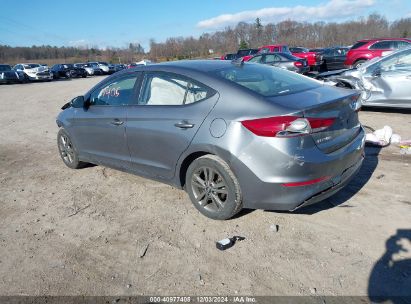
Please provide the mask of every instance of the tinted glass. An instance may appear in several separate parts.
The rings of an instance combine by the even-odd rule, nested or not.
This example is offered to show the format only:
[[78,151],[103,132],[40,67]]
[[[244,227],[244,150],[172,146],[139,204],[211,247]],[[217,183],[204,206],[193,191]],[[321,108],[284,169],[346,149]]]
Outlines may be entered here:
[[367,41],[361,41],[356,43],[350,48],[353,49],[357,49],[368,43]]
[[249,54],[249,50],[240,50],[236,53],[241,57],[245,56]]
[[138,76],[135,75],[124,78],[117,79],[100,89],[98,89],[91,94],[90,101],[92,105],[108,105],[112,106],[127,105],[132,103],[131,99],[134,89],[134,87],[137,77]]
[[379,42],[375,43],[368,49],[390,49],[394,48],[394,41],[381,41]]
[[217,70],[210,72],[219,77],[228,80],[266,97],[290,94],[315,88],[320,86],[318,82],[292,72],[291,72],[265,65],[245,64],[240,68],[235,66]]
[[8,65],[0,65],[0,71],[10,71],[11,69],[12,68]]
[[254,56],[256,57],[252,57],[248,62],[255,62],[253,63],[260,62],[261,61],[261,57],[263,56]]
[[397,41],[396,44],[396,48],[400,49],[410,47],[411,45],[411,43],[410,43],[406,41]]
[[209,95],[209,90],[204,86],[190,79],[173,74],[163,73],[150,73],[145,76],[143,88],[139,100],[139,104],[148,105],[181,105],[188,104],[200,101],[208,97]]
[[267,63],[271,63],[281,61],[281,57],[277,56],[278,55],[268,54],[270,55],[266,55],[265,58],[264,62]]
[[292,60],[294,61],[302,59],[300,58],[299,58],[289,53],[279,53],[278,55],[283,58],[281,59],[284,61]]

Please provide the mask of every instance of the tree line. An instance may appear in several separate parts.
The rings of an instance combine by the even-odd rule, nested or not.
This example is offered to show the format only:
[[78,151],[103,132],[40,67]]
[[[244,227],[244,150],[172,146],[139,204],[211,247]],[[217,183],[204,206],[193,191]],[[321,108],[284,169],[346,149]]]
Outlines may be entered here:
[[193,58],[213,57],[228,53],[236,52],[240,48],[255,48],[266,44],[283,43],[292,46],[304,46],[308,48],[351,45],[360,39],[382,37],[411,37],[411,18],[403,18],[390,22],[383,16],[377,14],[372,14],[368,16],[342,23],[330,22],[301,22],[290,20],[274,23],[262,24],[258,17],[253,23],[240,22],[235,27],[227,27],[223,30],[212,33],[204,33],[197,38],[193,37],[172,37],[163,42],[157,42],[152,38],[149,43],[150,51],[146,52],[140,44],[131,43],[122,48],[110,47],[103,49],[96,47],[57,47],[48,45],[27,47],[12,47],[5,45],[0,45],[0,62],[13,63],[27,61],[41,61],[46,63],[63,62],[81,62],[91,60],[108,61],[114,63],[122,63],[138,61],[144,58],[148,58],[154,61],[160,61]]

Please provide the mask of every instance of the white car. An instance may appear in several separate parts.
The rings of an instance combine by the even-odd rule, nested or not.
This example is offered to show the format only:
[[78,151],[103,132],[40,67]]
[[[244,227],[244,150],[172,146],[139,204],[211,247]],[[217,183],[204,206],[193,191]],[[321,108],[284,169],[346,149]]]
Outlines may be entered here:
[[94,67],[101,69],[104,74],[109,74],[109,67],[107,63],[101,62],[88,62],[88,65],[91,65],[92,68],[96,68]]
[[53,79],[53,74],[49,71],[48,67],[43,66],[39,64],[29,63],[23,63],[15,65],[13,69],[22,77],[26,80],[31,81],[41,80],[45,80],[49,81]]
[[75,62],[74,67],[84,68],[86,71],[88,76],[93,76],[95,73],[94,69],[90,66],[86,65],[88,64],[80,63],[76,63]]

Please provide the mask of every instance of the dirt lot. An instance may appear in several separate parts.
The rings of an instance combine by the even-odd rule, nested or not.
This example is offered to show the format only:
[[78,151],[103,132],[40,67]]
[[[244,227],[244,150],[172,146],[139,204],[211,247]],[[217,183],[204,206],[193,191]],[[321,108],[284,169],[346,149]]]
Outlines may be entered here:
[[[102,77],[66,81],[0,86],[0,295],[145,295],[149,294],[176,295],[364,295],[371,293],[411,293],[411,195],[410,170],[411,156],[400,156],[398,148],[392,146],[381,150],[368,148],[365,163],[359,175],[346,189],[324,202],[295,213],[258,211],[247,211],[231,221],[212,221],[199,214],[183,191],[132,175],[97,166],[71,171],[62,162],[57,152],[55,118],[63,104],[72,97],[83,93]],[[404,138],[411,139],[411,114],[404,112],[361,112],[361,122],[377,129],[387,124]],[[215,241],[232,235],[240,235],[247,238],[223,253],[215,248]],[[273,225],[279,225],[279,231],[269,228]]]

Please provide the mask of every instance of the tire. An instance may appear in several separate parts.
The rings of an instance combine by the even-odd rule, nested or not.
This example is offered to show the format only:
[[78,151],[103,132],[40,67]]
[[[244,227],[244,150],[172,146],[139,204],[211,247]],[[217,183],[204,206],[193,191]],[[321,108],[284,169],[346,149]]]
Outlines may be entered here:
[[358,68],[358,66],[359,66],[365,62],[367,61],[365,60],[359,60],[355,62],[353,66],[354,68]]
[[71,78],[71,76],[70,72],[66,72],[65,75],[65,76],[67,79]]
[[217,220],[225,220],[231,218],[242,209],[242,196],[240,186],[237,179],[227,163],[217,156],[213,155],[205,155],[194,160],[187,169],[185,188],[194,206],[205,216]]
[[87,164],[86,163],[79,161],[78,155],[77,151],[70,138],[67,132],[62,128],[61,128],[58,133],[57,138],[57,143],[59,151],[60,156],[62,159],[65,165],[72,169],[78,169],[83,167]]

